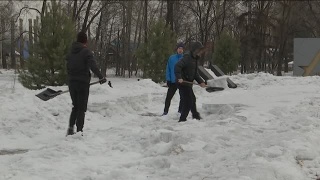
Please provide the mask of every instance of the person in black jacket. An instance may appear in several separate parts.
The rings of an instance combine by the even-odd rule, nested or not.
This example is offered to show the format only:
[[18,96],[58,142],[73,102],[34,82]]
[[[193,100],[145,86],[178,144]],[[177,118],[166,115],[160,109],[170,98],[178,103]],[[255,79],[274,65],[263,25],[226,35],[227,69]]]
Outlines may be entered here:
[[206,86],[203,80],[200,76],[198,72],[198,60],[201,55],[205,52],[205,49],[203,45],[199,42],[196,42],[192,43],[190,47],[191,47],[190,52],[185,54],[181,60],[175,65],[175,75],[177,79],[179,91],[182,98],[182,110],[179,122],[185,122],[188,115],[190,110],[191,110],[193,118],[199,120],[201,119],[199,112],[197,111],[196,104],[196,98],[195,96],[192,88],[193,84],[192,84],[195,79],[198,82],[202,88]]
[[85,113],[87,109],[87,105],[88,101],[91,76],[90,70],[97,76],[98,76],[100,84],[106,83],[106,78],[102,75],[98,68],[94,59],[93,54],[87,47],[87,35],[83,32],[79,32],[77,35],[77,41],[73,43],[71,49],[69,53],[66,57],[68,78],[69,83],[68,85],[71,98],[73,106],[69,121],[69,125],[67,135],[71,135],[74,134],[74,126],[76,123],[77,132],[83,132],[84,121],[85,117]]

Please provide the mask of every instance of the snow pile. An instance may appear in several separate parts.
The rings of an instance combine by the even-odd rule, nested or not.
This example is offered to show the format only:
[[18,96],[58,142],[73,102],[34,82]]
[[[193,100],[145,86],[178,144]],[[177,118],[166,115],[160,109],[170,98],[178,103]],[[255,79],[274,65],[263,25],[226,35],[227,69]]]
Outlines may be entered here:
[[[143,80],[114,78],[107,78],[112,82],[113,88],[106,85],[95,85],[90,88],[90,94],[84,129],[84,136],[76,135],[65,137],[71,106],[71,102],[68,92],[45,102],[36,97],[42,90],[27,90],[14,80],[15,76],[12,71],[1,70],[0,77],[0,125],[0,179],[9,180],[28,179],[36,180],[40,179],[53,180],[58,179],[71,180],[75,179],[90,180],[144,180],[148,179],[163,180],[189,179],[193,180],[206,179],[233,180],[302,180],[315,178],[320,172],[320,150],[319,146],[320,134],[319,107],[320,109],[319,77],[278,77],[263,73],[227,76],[239,86],[234,89],[228,88],[224,90],[210,93],[198,86],[193,86],[197,99],[197,108],[203,118],[199,121],[192,119],[190,114],[186,122],[178,123],[179,116],[177,112],[179,101],[179,94],[174,95],[168,116],[141,116],[140,114],[148,112],[162,114],[167,89],[147,79]],[[50,88],[56,90],[67,90],[66,86]]]

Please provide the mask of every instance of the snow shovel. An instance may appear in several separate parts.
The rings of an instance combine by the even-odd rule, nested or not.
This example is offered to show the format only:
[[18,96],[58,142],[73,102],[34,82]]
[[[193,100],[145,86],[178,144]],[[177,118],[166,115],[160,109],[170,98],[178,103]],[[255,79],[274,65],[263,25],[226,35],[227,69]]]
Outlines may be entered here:
[[[36,94],[37,97],[44,101],[46,101],[55,97],[62,94],[69,92],[69,90],[61,91],[62,90],[56,91],[52,89],[48,88],[42,92],[38,94]],[[100,81],[98,81],[90,83],[90,86],[96,84],[100,83],[98,82]],[[108,84],[111,88],[112,87],[111,83],[109,80]]]
[[[222,87],[215,87],[207,86],[206,84],[206,91],[210,93],[210,92],[221,91],[225,89]],[[187,81],[183,81],[183,83],[193,84],[198,85],[200,86],[201,85],[193,82]]]

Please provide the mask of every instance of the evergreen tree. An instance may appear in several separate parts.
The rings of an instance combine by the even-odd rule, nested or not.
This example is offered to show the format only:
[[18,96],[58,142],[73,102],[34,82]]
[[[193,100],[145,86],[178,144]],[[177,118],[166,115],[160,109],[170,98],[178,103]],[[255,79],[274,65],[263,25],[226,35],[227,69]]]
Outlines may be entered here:
[[27,70],[25,70],[20,74],[19,79],[22,85],[30,89],[39,89],[46,85],[53,86],[62,85],[66,83],[67,76],[66,69],[65,61],[65,57],[68,52],[71,45],[75,37],[75,26],[70,17],[65,14],[66,10],[61,5],[54,0],[46,6],[46,11],[44,15],[41,20],[41,24],[39,29],[39,33],[34,36],[38,36],[38,42],[34,44],[33,48],[29,50],[31,51],[30,56],[27,62]]
[[172,53],[176,42],[176,36],[174,32],[170,30],[170,29],[166,24],[164,20],[160,20],[152,24],[150,30],[148,34],[148,42],[142,45],[137,49],[136,56],[140,67],[143,67],[144,78],[149,78],[158,83],[164,80],[167,60]]
[[224,32],[223,32],[220,37],[220,38],[216,43],[214,52],[213,56],[214,60],[214,63],[219,66],[224,73],[229,74],[236,70],[239,63],[240,57],[240,47],[238,42],[231,37],[228,33]]

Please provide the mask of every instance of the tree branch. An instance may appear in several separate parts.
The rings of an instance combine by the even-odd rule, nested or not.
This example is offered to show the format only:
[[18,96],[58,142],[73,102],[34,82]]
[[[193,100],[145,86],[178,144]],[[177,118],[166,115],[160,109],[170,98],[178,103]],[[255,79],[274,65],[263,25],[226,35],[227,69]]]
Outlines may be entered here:
[[36,11],[41,15],[41,13],[38,9],[34,8],[31,8],[27,6],[24,6],[26,7],[21,8],[17,17],[15,21],[15,24],[17,22],[22,12],[22,10],[27,9],[35,10]]
[[119,3],[121,5],[125,8],[127,8],[126,5],[121,2],[108,2],[104,4],[92,17],[86,26],[84,30],[86,31],[92,23],[95,18],[101,13],[102,9],[104,9],[107,5],[115,3]]
[[[74,19],[76,20],[78,17],[83,7],[87,0],[84,0],[84,1],[79,8],[79,9],[76,13]],[[75,1],[75,3],[76,3],[76,2]],[[75,11],[76,11],[76,10],[75,9]]]
[[[23,32],[19,34],[19,35],[15,40],[16,43],[20,38],[21,40],[21,36],[26,33],[30,33],[30,31],[23,31]],[[31,32],[32,34],[37,36],[38,38],[39,36],[39,35],[33,32]]]
[[90,0],[88,4],[87,10],[86,11],[85,18],[83,22],[81,31],[84,32],[86,32],[87,28],[87,24],[86,26],[87,23],[90,11],[93,1],[94,0]]

